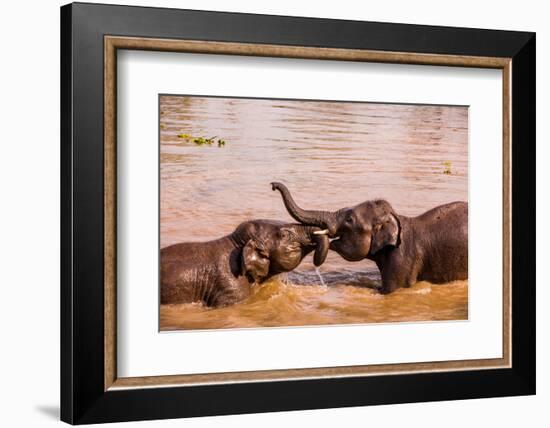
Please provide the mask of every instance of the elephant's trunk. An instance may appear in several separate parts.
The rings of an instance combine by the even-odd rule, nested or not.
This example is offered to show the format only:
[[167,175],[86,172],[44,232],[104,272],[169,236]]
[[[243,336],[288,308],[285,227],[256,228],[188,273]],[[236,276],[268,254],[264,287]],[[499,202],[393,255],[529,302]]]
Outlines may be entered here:
[[301,237],[301,244],[304,245],[304,244],[308,245],[315,244],[315,250],[313,259],[315,267],[321,266],[324,262],[327,256],[329,248],[330,241],[326,233],[320,234],[319,227],[315,226],[307,225],[298,225],[296,227],[300,237]]
[[327,229],[330,236],[335,236],[338,226],[338,217],[337,212],[320,211],[310,210],[305,210],[299,207],[295,202],[286,186],[281,183],[275,182],[271,184],[273,190],[277,190],[281,193],[284,204],[289,214],[296,220],[303,224],[321,227]]

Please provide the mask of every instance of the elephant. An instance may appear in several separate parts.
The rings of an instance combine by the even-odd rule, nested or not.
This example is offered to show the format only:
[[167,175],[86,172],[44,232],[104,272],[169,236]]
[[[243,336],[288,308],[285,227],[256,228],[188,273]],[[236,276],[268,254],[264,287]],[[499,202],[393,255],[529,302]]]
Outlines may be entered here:
[[359,261],[366,258],[375,262],[381,274],[382,284],[378,291],[384,294],[390,293],[401,287],[409,287],[418,281],[423,280],[436,284],[446,283],[455,280],[464,280],[468,278],[468,204],[464,202],[453,202],[438,206],[416,217],[398,215],[387,200],[379,199],[364,202],[352,207],[343,208],[333,212],[305,210],[300,208],[294,201],[288,189],[282,183],[271,183],[272,189],[280,192],[287,211],[296,220],[305,225],[312,225],[324,228],[321,233],[325,233],[331,238],[329,248],[335,251],[347,261]]
[[192,242],[175,244],[161,249],[160,255],[161,285],[161,304],[201,302],[208,307],[222,307],[241,301],[250,295],[251,287],[256,283],[261,283],[277,274],[290,271],[298,267],[304,257],[315,250],[314,263],[317,267],[323,263],[328,253],[329,239],[326,235],[319,234],[321,228],[299,224],[293,224],[272,220],[252,220],[241,223],[231,234],[218,239],[206,242]]

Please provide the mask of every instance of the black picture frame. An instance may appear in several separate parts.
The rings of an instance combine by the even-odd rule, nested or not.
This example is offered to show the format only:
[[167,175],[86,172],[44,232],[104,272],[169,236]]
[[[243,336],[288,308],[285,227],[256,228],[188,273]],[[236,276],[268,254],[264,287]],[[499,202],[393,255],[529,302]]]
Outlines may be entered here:
[[[61,420],[73,424],[78,424],[339,407],[535,394],[535,97],[535,33],[245,14],[75,3],[61,7]],[[455,371],[373,376],[117,390],[104,390],[104,241],[104,143],[103,64],[105,35],[357,49],[437,54],[503,57],[512,58],[512,317],[512,367],[504,369]]]

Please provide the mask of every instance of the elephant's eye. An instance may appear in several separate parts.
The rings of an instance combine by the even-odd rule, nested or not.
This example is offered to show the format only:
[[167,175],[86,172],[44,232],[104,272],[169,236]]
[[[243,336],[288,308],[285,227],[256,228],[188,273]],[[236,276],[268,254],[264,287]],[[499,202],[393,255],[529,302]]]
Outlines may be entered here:
[[352,224],[353,222],[353,218],[352,216],[348,216],[345,220],[346,223],[348,224]]

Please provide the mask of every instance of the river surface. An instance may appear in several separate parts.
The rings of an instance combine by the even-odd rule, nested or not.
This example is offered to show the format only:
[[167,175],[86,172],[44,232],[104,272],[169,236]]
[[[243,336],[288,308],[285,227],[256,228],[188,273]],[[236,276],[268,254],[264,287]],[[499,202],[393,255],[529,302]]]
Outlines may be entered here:
[[[336,209],[374,198],[385,198],[399,214],[415,216],[443,203],[468,199],[468,111],[466,107],[361,103],[168,96],[160,96],[160,248],[175,243],[216,239],[232,232],[239,223],[252,219],[276,219],[293,221],[284,208],[279,193],[271,191],[270,182],[279,181],[287,185],[299,205],[311,209]],[[160,330],[312,325],[353,323],[461,320],[468,318],[468,281],[461,281],[440,285],[423,282],[384,296],[376,292],[380,277],[376,266],[370,261],[347,263],[334,252],[330,252],[320,270],[324,285],[314,269],[311,255],[294,271],[253,287],[253,294],[246,300],[227,308],[211,309],[198,304],[162,305],[160,309]],[[214,144],[196,144],[193,139],[214,137]],[[218,146],[218,139],[224,139],[225,145]]]

